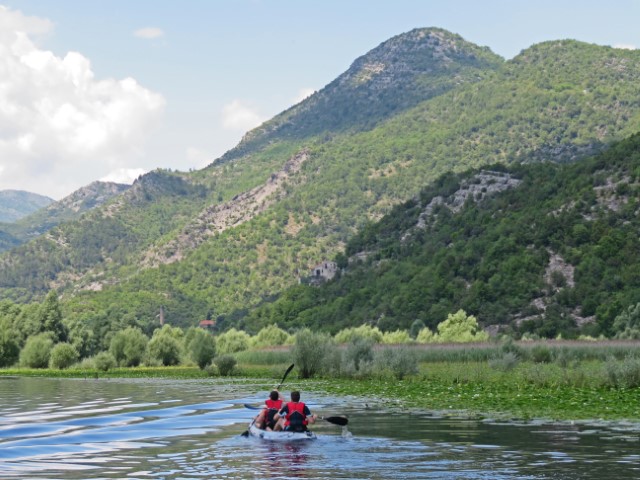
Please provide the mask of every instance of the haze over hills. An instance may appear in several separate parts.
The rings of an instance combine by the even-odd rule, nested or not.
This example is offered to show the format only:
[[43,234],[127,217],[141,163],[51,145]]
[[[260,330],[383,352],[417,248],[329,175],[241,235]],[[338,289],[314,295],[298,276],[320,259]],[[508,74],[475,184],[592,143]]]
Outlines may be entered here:
[[296,283],[314,264],[338,254],[359,229],[389,213],[393,207],[412,198],[440,175],[498,163],[576,162],[640,130],[640,52],[602,47],[569,40],[534,45],[509,62],[442,29],[418,29],[389,40],[357,60],[347,72],[320,91],[246,135],[240,145],[202,171],[184,173],[157,170],[140,178],[131,188],[78,218],[50,230],[47,234],[0,256],[0,297],[23,301],[41,297],[50,289],[62,291],[66,314],[104,332],[123,322],[137,324],[149,331],[155,324],[158,307],[163,304],[169,322],[188,326],[207,316],[236,316]]
[[54,200],[45,196],[24,191],[12,190],[2,190],[0,193],[0,222],[4,222],[9,223],[14,222],[53,202]]
[[0,224],[0,252],[10,249],[46,233],[47,231],[61,223],[76,219],[85,212],[101,205],[110,198],[127,190],[130,186],[116,183],[96,181],[85,187],[81,188],[59,201],[55,201],[46,197],[47,201],[39,208],[35,208],[28,214],[10,224]]

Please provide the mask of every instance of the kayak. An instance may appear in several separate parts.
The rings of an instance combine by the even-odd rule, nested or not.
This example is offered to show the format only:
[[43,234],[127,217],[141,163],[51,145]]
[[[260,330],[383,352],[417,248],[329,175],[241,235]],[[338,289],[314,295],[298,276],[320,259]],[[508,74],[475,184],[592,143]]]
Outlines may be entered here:
[[285,442],[304,441],[317,439],[317,435],[311,431],[300,432],[286,431],[271,431],[259,429],[253,423],[249,425],[248,431],[250,436],[270,441],[281,441]]

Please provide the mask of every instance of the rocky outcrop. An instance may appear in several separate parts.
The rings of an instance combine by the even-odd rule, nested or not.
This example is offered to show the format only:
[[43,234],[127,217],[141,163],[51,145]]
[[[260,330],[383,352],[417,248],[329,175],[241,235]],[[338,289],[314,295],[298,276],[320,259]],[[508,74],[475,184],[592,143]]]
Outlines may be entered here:
[[417,228],[425,228],[426,224],[426,219],[433,215],[435,207],[443,205],[455,213],[459,212],[467,200],[471,199],[476,202],[480,202],[486,197],[518,186],[522,182],[507,173],[496,172],[490,171],[482,171],[468,179],[462,182],[459,189],[452,195],[447,198],[440,196],[434,197],[425,207],[418,220]]
[[172,240],[166,244],[154,247],[146,253],[142,261],[142,266],[147,268],[179,261],[189,252],[214,235],[247,222],[266,210],[283,194],[285,182],[300,170],[302,164],[308,157],[309,151],[303,150],[287,161],[282,169],[272,174],[265,183],[250,190],[236,196],[230,201],[209,206],[205,209],[192,221]]
[[55,215],[63,213],[65,211],[79,213],[92,209],[105,203],[113,197],[122,193],[129,189],[131,185],[97,181],[77,190],[68,196],[59,201],[52,204],[47,208],[48,212]]

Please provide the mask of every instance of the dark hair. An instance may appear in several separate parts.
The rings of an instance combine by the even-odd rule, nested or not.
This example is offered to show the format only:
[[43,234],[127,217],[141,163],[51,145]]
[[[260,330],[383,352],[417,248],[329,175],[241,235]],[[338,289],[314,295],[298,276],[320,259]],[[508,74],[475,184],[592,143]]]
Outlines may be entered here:
[[269,394],[271,400],[275,401],[279,399],[279,392],[276,390],[274,390],[270,392],[270,396]]
[[300,392],[298,391],[292,391],[291,394],[291,400],[294,402],[299,402],[300,400]]

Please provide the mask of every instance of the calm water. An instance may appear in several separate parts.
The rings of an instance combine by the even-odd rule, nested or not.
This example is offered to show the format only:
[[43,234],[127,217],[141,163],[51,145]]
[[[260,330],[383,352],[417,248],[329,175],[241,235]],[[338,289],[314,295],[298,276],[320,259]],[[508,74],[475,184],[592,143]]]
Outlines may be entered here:
[[640,443],[638,426],[621,424],[561,425],[532,424],[520,425],[440,418],[424,413],[402,414],[379,411],[359,400],[313,396],[306,399],[314,412],[323,415],[347,414],[351,420],[347,430],[321,421],[314,428],[320,439],[302,445],[270,443],[240,436],[255,411],[244,408],[243,403],[260,403],[267,394],[267,385],[226,385],[218,380],[194,381],[160,380],[109,380],[0,378],[0,478],[105,479],[331,478],[376,479],[402,478],[487,479],[533,479],[640,478]]

